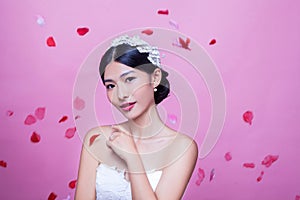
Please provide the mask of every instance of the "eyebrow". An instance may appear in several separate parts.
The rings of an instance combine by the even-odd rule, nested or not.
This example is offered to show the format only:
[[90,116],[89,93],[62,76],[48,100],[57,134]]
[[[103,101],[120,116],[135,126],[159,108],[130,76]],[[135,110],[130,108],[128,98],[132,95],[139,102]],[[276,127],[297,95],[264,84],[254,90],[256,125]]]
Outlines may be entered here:
[[[132,70],[130,71],[124,72],[124,73],[120,75],[120,79],[121,78],[131,73],[135,73],[136,72]],[[113,80],[111,79],[106,79],[103,81],[104,83],[109,82],[113,82]]]

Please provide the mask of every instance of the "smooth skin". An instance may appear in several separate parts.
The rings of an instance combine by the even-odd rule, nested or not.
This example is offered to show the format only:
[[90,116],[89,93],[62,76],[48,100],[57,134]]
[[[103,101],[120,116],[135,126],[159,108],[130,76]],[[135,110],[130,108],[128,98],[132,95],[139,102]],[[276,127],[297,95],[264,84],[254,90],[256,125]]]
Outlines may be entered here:
[[[174,200],[181,199],[195,167],[198,156],[198,150],[196,142],[189,137],[167,127],[160,118],[154,100],[154,94],[153,89],[158,86],[161,79],[161,70],[157,69],[150,75],[144,72],[113,61],[106,68],[104,77],[108,100],[129,120],[113,126],[104,126],[93,128],[86,134],[81,154],[75,197],[76,200],[96,200],[96,194],[95,187],[96,181],[96,169],[101,162],[122,169],[126,169],[126,174],[125,178],[129,180],[131,184],[131,189],[132,199],[167,199]],[[152,188],[145,172],[152,169],[158,169],[163,171],[155,192]],[[124,110],[120,107],[125,102],[136,102],[130,111]],[[89,144],[90,138],[96,134],[101,134],[90,148]],[[153,156],[143,156],[153,152]],[[91,152],[99,152],[96,156]]]

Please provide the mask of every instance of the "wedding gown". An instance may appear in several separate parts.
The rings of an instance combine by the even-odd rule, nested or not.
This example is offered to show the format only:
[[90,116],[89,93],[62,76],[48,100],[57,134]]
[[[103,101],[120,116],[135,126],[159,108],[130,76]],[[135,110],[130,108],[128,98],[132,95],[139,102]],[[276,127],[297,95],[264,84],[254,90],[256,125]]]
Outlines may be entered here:
[[[131,192],[131,187],[130,182],[125,179],[125,170],[119,170],[114,167],[111,167],[105,164],[102,163],[97,167],[96,172],[96,199],[99,200],[130,200],[132,199]],[[154,192],[161,177],[162,171],[152,171],[154,172],[150,172],[146,173],[151,186],[153,190]]]

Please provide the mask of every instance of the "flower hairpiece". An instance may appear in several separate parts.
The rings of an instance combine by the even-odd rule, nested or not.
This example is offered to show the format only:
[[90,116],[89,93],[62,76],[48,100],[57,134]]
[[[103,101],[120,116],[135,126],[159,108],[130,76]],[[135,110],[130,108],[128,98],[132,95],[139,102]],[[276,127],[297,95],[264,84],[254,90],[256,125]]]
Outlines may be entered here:
[[113,40],[111,46],[115,47],[122,44],[127,44],[133,47],[136,47],[139,52],[142,53],[149,53],[148,60],[153,64],[159,67],[161,67],[160,62],[160,54],[157,47],[153,47],[146,42],[144,40],[140,39],[138,35],[132,36],[134,37],[130,37],[127,35],[123,35]]

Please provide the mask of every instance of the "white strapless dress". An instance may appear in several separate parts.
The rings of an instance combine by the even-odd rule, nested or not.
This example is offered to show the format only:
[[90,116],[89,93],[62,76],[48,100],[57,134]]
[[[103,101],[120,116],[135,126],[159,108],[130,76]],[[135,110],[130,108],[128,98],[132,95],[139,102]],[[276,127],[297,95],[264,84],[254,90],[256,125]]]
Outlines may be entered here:
[[[102,163],[97,167],[96,172],[96,199],[99,200],[130,200],[132,199],[131,192],[131,187],[130,182],[125,179],[125,170],[119,170],[114,167],[111,167]],[[155,171],[153,172],[148,172],[147,175],[149,181],[153,190],[154,192],[161,177],[162,171]]]

